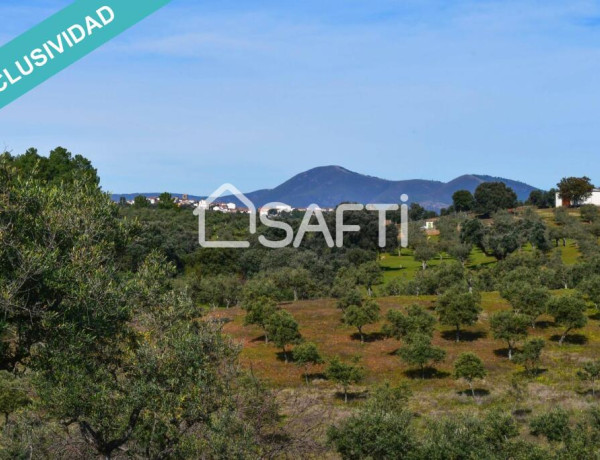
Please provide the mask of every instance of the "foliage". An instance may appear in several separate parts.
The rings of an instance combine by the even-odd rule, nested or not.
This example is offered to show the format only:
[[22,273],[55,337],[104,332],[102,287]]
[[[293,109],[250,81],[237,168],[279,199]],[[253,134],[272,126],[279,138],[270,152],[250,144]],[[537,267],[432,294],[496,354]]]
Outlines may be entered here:
[[364,343],[364,338],[363,327],[366,325],[372,324],[378,321],[380,317],[380,308],[377,302],[371,299],[369,299],[360,305],[351,305],[345,309],[344,316],[344,322],[349,325],[357,328],[361,339],[361,342]]
[[387,322],[384,326],[383,332],[386,336],[395,338],[397,340],[410,340],[410,338],[419,335],[423,335],[432,337],[436,321],[434,317],[418,304],[414,304],[407,307],[407,313],[405,314],[398,310],[389,310],[386,316]]
[[536,286],[524,281],[511,282],[504,286],[501,295],[509,301],[515,312],[527,316],[530,320],[532,327],[535,327],[535,323],[539,316],[546,312],[548,303],[550,299],[550,293],[548,289],[542,286]]
[[473,195],[470,191],[466,190],[457,190],[452,196],[453,206],[456,212],[468,212],[474,210],[475,206],[475,199]]
[[244,302],[243,307],[247,313],[244,319],[244,325],[256,325],[262,328],[265,332],[265,343],[268,343],[269,337],[267,329],[267,324],[269,319],[277,310],[277,305],[272,299],[265,297],[259,297],[259,298]]
[[565,200],[572,205],[578,205],[592,194],[594,187],[589,178],[584,176],[585,177],[564,177],[557,185],[561,199]]
[[586,308],[585,302],[579,297],[575,295],[567,295],[565,296],[552,298],[548,306],[548,313],[553,316],[556,324],[565,327],[565,329],[558,343],[562,345],[566,337],[571,330],[581,328],[586,325],[588,320],[585,314]]
[[600,359],[595,361],[590,361],[586,362],[578,372],[578,376],[581,380],[588,381],[592,384],[592,395],[595,396],[595,385],[597,380],[600,379]]
[[517,364],[522,364],[529,375],[534,375],[537,373],[542,351],[545,346],[545,341],[540,338],[534,338],[529,340],[523,345],[522,349],[517,352],[514,357],[514,362]]
[[296,346],[293,350],[293,359],[295,364],[303,367],[305,371],[304,374],[306,383],[308,386],[308,370],[309,366],[314,365],[322,364],[324,362],[319,352],[317,347],[315,343],[309,342],[305,342]]
[[326,375],[328,379],[338,384],[343,387],[344,400],[347,404],[348,398],[348,388],[353,384],[360,382],[364,377],[364,371],[357,363],[359,359],[355,359],[350,363],[346,363],[340,360],[338,356],[332,358],[326,370]]
[[284,310],[278,310],[266,319],[265,329],[269,337],[275,345],[282,349],[286,364],[288,361],[287,345],[299,343],[301,339],[301,335],[299,331],[299,325],[291,314]]
[[343,459],[367,459],[408,458],[413,455],[418,445],[414,428],[411,423],[413,416],[407,411],[396,411],[390,412],[370,411],[366,410],[345,420],[338,426],[331,427],[327,433],[329,442]]
[[475,208],[478,213],[485,215],[490,215],[500,210],[515,208],[517,204],[517,195],[512,189],[501,182],[484,182],[477,187],[474,194],[475,204]]
[[569,425],[569,414],[561,408],[556,408],[546,413],[541,414],[531,420],[530,425],[531,434],[535,436],[544,436],[551,442],[555,443],[567,440],[571,432]]
[[461,353],[454,364],[454,377],[457,379],[463,379],[467,381],[471,390],[473,398],[476,395],[473,387],[473,380],[478,379],[484,379],[487,373],[483,363],[479,357],[473,353]]
[[411,337],[403,347],[398,350],[399,357],[409,365],[415,365],[419,367],[421,372],[421,377],[425,379],[425,367],[431,363],[439,363],[445,359],[446,353],[443,349],[436,347],[431,344],[431,337],[424,335],[418,334]]
[[510,360],[512,361],[513,351],[517,343],[527,337],[529,320],[526,316],[510,311],[502,311],[493,315],[490,320],[490,325],[495,339],[504,340],[508,346],[508,355]]
[[471,293],[467,291],[463,291],[459,286],[448,291],[439,298],[436,304],[436,310],[441,324],[449,326],[453,326],[456,330],[456,341],[460,342],[460,335],[461,327],[475,324],[481,311],[480,302],[480,296],[476,293]]

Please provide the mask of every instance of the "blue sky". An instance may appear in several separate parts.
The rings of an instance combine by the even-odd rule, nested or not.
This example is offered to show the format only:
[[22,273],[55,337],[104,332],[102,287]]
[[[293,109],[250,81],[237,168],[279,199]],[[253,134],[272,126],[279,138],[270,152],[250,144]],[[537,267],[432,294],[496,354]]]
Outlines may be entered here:
[[[60,144],[91,159],[99,170],[104,189],[115,192],[168,191],[205,195],[224,182],[232,182],[243,190],[271,187],[301,171],[320,165],[338,164],[359,172],[390,179],[424,178],[447,181],[467,172],[509,177],[549,189],[564,175],[587,175],[600,186],[600,1],[524,1],[260,0],[175,0],[167,7],[12,104],[0,111],[0,142],[19,154],[32,145],[45,152]],[[0,43],[5,43],[71,2],[67,0],[3,0],[0,4]]]

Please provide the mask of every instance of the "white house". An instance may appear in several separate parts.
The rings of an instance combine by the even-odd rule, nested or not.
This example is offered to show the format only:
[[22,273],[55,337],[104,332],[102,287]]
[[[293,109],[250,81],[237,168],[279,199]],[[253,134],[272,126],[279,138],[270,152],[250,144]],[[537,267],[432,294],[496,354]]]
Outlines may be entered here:
[[435,230],[436,227],[435,226],[437,219],[427,219],[424,223],[422,229],[427,230]]
[[[574,203],[580,205],[592,204],[600,207],[600,189],[594,189],[590,197],[580,203]],[[567,200],[563,200],[558,192],[556,194],[556,208],[569,206],[570,204]]]

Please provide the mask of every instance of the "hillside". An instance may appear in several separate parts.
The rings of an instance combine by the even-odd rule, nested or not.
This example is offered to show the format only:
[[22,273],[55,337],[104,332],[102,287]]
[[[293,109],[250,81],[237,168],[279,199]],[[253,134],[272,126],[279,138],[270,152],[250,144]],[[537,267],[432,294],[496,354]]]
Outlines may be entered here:
[[323,166],[306,171],[297,175],[273,189],[255,191],[246,195],[258,206],[271,202],[280,201],[295,207],[305,207],[313,203],[328,207],[335,206],[342,202],[377,203],[398,203],[402,194],[408,194],[410,202],[417,202],[430,209],[439,210],[452,204],[452,194],[458,190],[464,189],[474,192],[478,185],[484,182],[499,181],[514,189],[520,200],[526,200],[534,187],[518,181],[484,175],[464,175],[446,183],[438,181],[417,179],[393,181],[365,175],[351,171],[340,166]]
[[[324,166],[311,169],[295,176],[273,189],[260,189],[246,194],[258,207],[270,202],[282,202],[295,207],[306,207],[313,203],[326,207],[333,207],[343,202],[376,203],[398,203],[402,194],[408,194],[410,202],[417,202],[429,209],[438,210],[449,206],[452,202],[452,194],[458,190],[464,189],[474,192],[478,185],[484,182],[499,181],[514,189],[520,200],[526,200],[535,187],[518,181],[484,175],[464,175],[446,183],[439,181],[418,179],[406,180],[387,180],[354,172],[340,166]],[[130,199],[139,194],[117,194],[112,196],[116,202],[121,196]],[[238,201],[232,196],[223,196],[223,201]],[[139,193],[146,196],[156,196],[160,193]],[[198,198],[190,195],[192,199]]]

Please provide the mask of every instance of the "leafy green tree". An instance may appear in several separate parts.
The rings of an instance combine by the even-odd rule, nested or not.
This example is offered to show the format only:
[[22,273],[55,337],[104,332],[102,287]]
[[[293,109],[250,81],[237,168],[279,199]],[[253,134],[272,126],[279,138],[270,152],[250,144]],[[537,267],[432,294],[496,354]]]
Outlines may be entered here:
[[274,344],[282,349],[284,357],[286,363],[288,363],[287,345],[297,344],[301,341],[301,336],[298,323],[290,313],[284,310],[278,310],[267,318],[265,326],[267,333]]
[[559,340],[559,344],[562,345],[569,332],[575,329],[581,328],[586,325],[588,320],[585,314],[586,308],[586,304],[580,297],[573,295],[567,295],[565,296],[552,298],[548,306],[548,313],[553,316],[556,324],[564,327],[565,329]]
[[342,459],[368,459],[416,458],[415,454],[418,450],[418,442],[415,430],[412,423],[413,417],[411,413],[405,410],[401,411],[385,412],[365,410],[346,419],[337,426],[332,426],[327,433],[328,440]]
[[283,267],[285,268],[275,270],[271,275],[271,276],[275,284],[283,291],[288,290],[292,292],[294,303],[300,299],[308,299],[315,288],[310,272],[304,268]]
[[461,288],[453,288],[441,296],[436,304],[436,310],[441,324],[454,327],[456,331],[456,342],[460,341],[461,326],[469,326],[476,323],[482,310],[480,306],[480,296],[476,293],[462,292]]
[[133,208],[146,208],[150,207],[150,202],[146,197],[142,195],[139,195],[134,198]]
[[452,195],[453,205],[454,209],[458,212],[469,212],[475,209],[475,199],[473,195],[470,191],[466,190],[458,190]]
[[595,361],[589,361],[585,363],[582,368],[578,371],[577,375],[581,380],[590,382],[592,386],[592,396],[595,396],[595,390],[596,382],[600,377],[600,359]]
[[331,295],[335,298],[342,298],[346,296],[348,292],[355,291],[358,285],[358,276],[359,278],[358,270],[354,268],[342,267],[337,272],[333,284],[331,291]]
[[590,197],[594,189],[594,187],[589,177],[567,177],[562,179],[557,185],[560,198],[565,201],[571,206],[580,204],[583,201]]
[[176,209],[178,208],[176,202],[175,204],[174,198],[171,194],[167,192],[164,192],[159,195],[158,200],[158,208],[160,209],[169,210]]
[[509,360],[512,360],[513,356],[513,352],[518,342],[525,339],[528,333],[528,329],[529,319],[524,315],[510,311],[502,311],[493,315],[490,320],[490,323],[495,339],[499,340],[503,340],[507,343]]
[[493,225],[489,227],[483,239],[483,247],[486,254],[490,254],[500,260],[503,260],[523,246],[526,241],[525,235],[520,229],[516,220],[512,215],[505,211],[500,211],[493,215]]
[[264,339],[267,344],[269,340],[269,333],[267,327],[268,320],[277,310],[277,304],[272,299],[265,297],[261,297],[249,301],[245,301],[242,306],[246,311],[246,315],[244,319],[244,325],[255,325],[264,330],[265,334]]
[[594,305],[596,309],[600,309],[600,275],[594,274],[584,279],[577,288],[577,289],[589,299]]
[[4,161],[15,167],[17,174],[23,177],[41,181],[47,184],[59,186],[61,184],[65,183],[71,184],[76,181],[83,181],[97,185],[99,184],[99,179],[96,171],[89,160],[80,155],[73,156],[71,152],[62,147],[58,147],[51,151],[48,157],[40,156],[37,149],[33,148],[28,149],[23,155],[18,155],[14,157],[8,154],[4,154]]
[[466,244],[470,244],[482,249],[485,248],[483,244],[486,233],[486,228],[479,219],[468,219],[462,224],[460,232],[460,239],[461,243]]
[[310,342],[305,342],[296,346],[293,351],[293,359],[296,365],[303,367],[305,380],[307,385],[309,384],[308,375],[309,366],[321,364],[324,362],[315,343]]
[[419,221],[424,220],[430,218],[436,217],[436,213],[433,211],[428,211],[418,203],[414,202],[410,204],[408,216],[410,221]]
[[345,309],[344,316],[344,322],[349,325],[357,328],[361,339],[361,343],[364,343],[364,335],[363,330],[364,326],[377,322],[380,318],[380,308],[377,302],[371,299],[369,299],[360,305],[351,305]]
[[501,295],[509,301],[515,312],[526,316],[530,318],[531,326],[535,329],[536,320],[547,311],[547,306],[550,299],[550,293],[547,288],[533,285],[525,281],[520,282],[511,282],[502,288]]
[[472,353],[461,353],[454,364],[454,377],[457,379],[463,379],[467,381],[473,397],[475,397],[475,393],[473,385],[473,381],[476,379],[483,379],[488,374],[481,359],[476,355]]
[[465,243],[456,242],[449,245],[446,250],[449,255],[455,259],[460,262],[460,264],[464,267],[470,256],[472,252],[473,247],[471,244]]
[[581,217],[585,222],[592,223],[597,222],[600,218],[600,211],[597,205],[587,204],[589,205],[584,205],[580,207],[580,213]]
[[551,208],[555,206],[556,189],[552,189],[548,191],[538,190],[534,190],[531,192],[527,201],[529,205],[530,204],[538,208],[543,209]]
[[386,316],[387,322],[384,327],[382,332],[388,337],[392,337],[398,340],[410,340],[411,336],[422,335],[432,337],[436,321],[434,317],[418,304],[412,304],[407,309],[407,313],[405,314],[398,310],[389,310]]
[[337,302],[337,307],[344,312],[351,306],[356,306],[361,307],[363,303],[363,297],[359,289],[355,288],[352,288],[339,298]]
[[379,284],[383,282],[383,276],[381,268],[378,262],[369,262],[361,265],[358,269],[358,279],[360,283],[366,287],[368,295],[372,297],[372,289],[374,285]]
[[436,256],[439,252],[439,250],[434,243],[429,240],[425,240],[420,244],[415,244],[414,255],[414,259],[422,264],[422,269],[426,270],[428,266],[428,262]]
[[545,345],[544,339],[539,338],[534,338],[529,340],[525,343],[520,351],[515,354],[514,361],[515,363],[523,365],[529,375],[535,375],[538,370],[539,364],[541,357],[541,353]]
[[411,337],[407,344],[398,350],[399,355],[403,361],[410,365],[415,365],[419,367],[423,380],[425,377],[425,369],[428,364],[433,363],[439,363],[445,359],[446,353],[443,349],[433,346],[431,342],[431,337],[424,335],[418,334]]
[[517,205],[517,195],[512,189],[501,182],[484,182],[477,187],[474,194],[475,204],[475,208],[478,213],[485,215],[490,215],[500,210],[515,208]]
[[358,359],[354,359],[351,363],[345,363],[341,361],[339,357],[334,357],[330,362],[328,367],[326,370],[326,375],[328,379],[338,384],[343,388],[344,400],[347,404],[348,398],[348,390],[351,385],[360,382],[364,377],[364,371],[357,363]]
[[551,410],[551,411],[541,414],[533,418],[530,423],[530,430],[532,435],[537,436],[544,435],[550,442],[555,443],[561,442],[567,440],[571,433],[569,417],[566,411],[559,407]]
[[194,286],[195,296],[201,303],[206,304],[213,308],[223,307],[228,308],[237,305],[241,299],[242,293],[242,285],[240,281],[236,276],[227,275],[206,276],[200,280],[198,284]]

